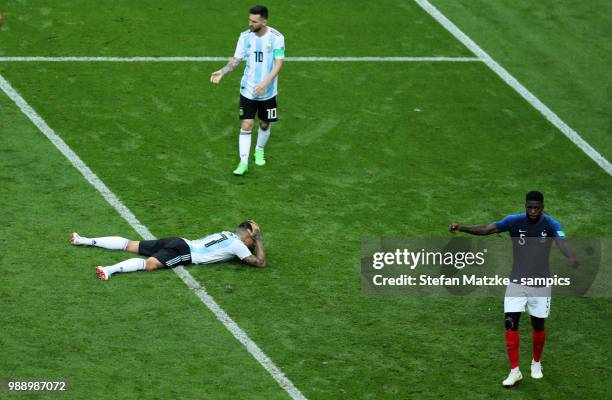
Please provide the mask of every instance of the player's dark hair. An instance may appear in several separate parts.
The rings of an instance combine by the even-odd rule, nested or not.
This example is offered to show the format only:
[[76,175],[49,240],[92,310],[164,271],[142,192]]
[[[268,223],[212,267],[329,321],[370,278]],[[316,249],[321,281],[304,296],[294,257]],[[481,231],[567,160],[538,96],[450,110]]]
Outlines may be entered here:
[[252,230],[252,227],[249,221],[245,221],[245,222],[240,223],[237,228],[239,229],[243,229],[249,232]]
[[542,202],[544,201],[544,197],[542,193],[538,191],[531,191],[526,194],[526,201],[537,201]]
[[238,226],[238,227],[247,229],[251,229],[251,226],[249,221],[245,221],[241,223]]
[[250,7],[249,13],[253,15],[258,15],[263,19],[268,19],[268,10],[266,6],[261,5],[257,5],[251,8]]

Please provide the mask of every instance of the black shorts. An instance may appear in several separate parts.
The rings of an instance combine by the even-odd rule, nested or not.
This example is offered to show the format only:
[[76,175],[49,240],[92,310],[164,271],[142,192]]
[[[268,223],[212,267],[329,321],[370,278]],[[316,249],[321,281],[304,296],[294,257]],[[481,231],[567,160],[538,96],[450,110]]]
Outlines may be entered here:
[[191,263],[191,254],[190,249],[186,242],[181,238],[177,237],[173,237],[156,240],[148,240],[140,241],[138,251],[141,256],[154,257],[167,267],[174,267],[178,265],[187,265]]
[[278,120],[277,113],[277,104],[276,97],[261,101],[257,100],[252,100],[240,95],[240,110],[239,115],[241,120],[246,119],[254,119],[256,114],[261,121],[274,122]]

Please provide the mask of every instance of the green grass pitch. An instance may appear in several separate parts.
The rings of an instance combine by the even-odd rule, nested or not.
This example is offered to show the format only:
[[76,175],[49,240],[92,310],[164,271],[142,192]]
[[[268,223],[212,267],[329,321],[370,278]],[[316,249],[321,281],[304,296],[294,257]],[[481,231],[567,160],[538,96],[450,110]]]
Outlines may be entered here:
[[[155,236],[200,237],[253,217],[263,228],[270,267],[258,271],[235,262],[187,269],[308,399],[544,399],[607,398],[610,393],[612,316],[610,299],[554,298],[543,360],[545,378],[537,382],[526,376],[521,386],[509,391],[500,386],[508,368],[504,346],[502,299],[367,297],[360,290],[361,240],[368,237],[445,236],[449,222],[483,223],[520,210],[524,193],[536,187],[546,194],[548,212],[563,223],[568,236],[610,236],[612,179],[482,63],[312,63],[286,62],[280,75],[279,117],[267,149],[268,165],[238,179],[230,174],[237,161],[237,99],[242,66],[217,87],[209,84],[209,74],[223,62],[141,63],[0,63],[0,73]],[[0,91],[0,191],[3,212],[0,237],[0,379],[66,379],[71,384],[66,398],[111,399],[285,399],[289,396],[170,270],[119,275],[104,283],[94,277],[94,265],[117,263],[127,255],[96,249],[77,249],[67,244],[72,230],[93,236],[118,235],[138,239],[137,234],[51,144],[4,93]],[[608,159],[612,159],[610,116],[612,11],[608,2],[472,0],[433,0],[437,7]],[[116,2],[7,0],[0,5],[6,23],[0,30],[0,56],[231,56],[239,33],[246,28],[249,2],[197,1],[122,1]],[[413,2],[313,1],[269,2],[271,25],[285,34],[288,56],[429,56],[472,57],[471,53]],[[522,317],[521,366],[527,376],[531,345],[528,318]]]

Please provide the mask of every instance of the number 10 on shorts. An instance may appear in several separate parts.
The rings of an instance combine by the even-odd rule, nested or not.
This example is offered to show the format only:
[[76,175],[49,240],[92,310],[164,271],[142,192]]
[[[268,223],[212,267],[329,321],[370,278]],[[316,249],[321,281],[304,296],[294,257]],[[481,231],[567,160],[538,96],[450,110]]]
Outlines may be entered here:
[[270,109],[266,109],[267,113],[267,118],[270,119],[276,119],[277,117],[277,110],[276,108],[272,108]]

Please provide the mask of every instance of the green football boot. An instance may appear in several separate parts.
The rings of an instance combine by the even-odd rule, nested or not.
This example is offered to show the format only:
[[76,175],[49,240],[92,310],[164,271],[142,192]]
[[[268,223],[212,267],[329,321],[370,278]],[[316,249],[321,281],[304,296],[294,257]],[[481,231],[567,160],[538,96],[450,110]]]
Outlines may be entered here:
[[242,176],[243,175],[248,171],[248,163],[246,163],[240,162],[236,169],[233,172],[234,175]]
[[259,166],[262,166],[266,164],[266,162],[263,149],[255,149],[254,157],[255,161],[255,164]]

